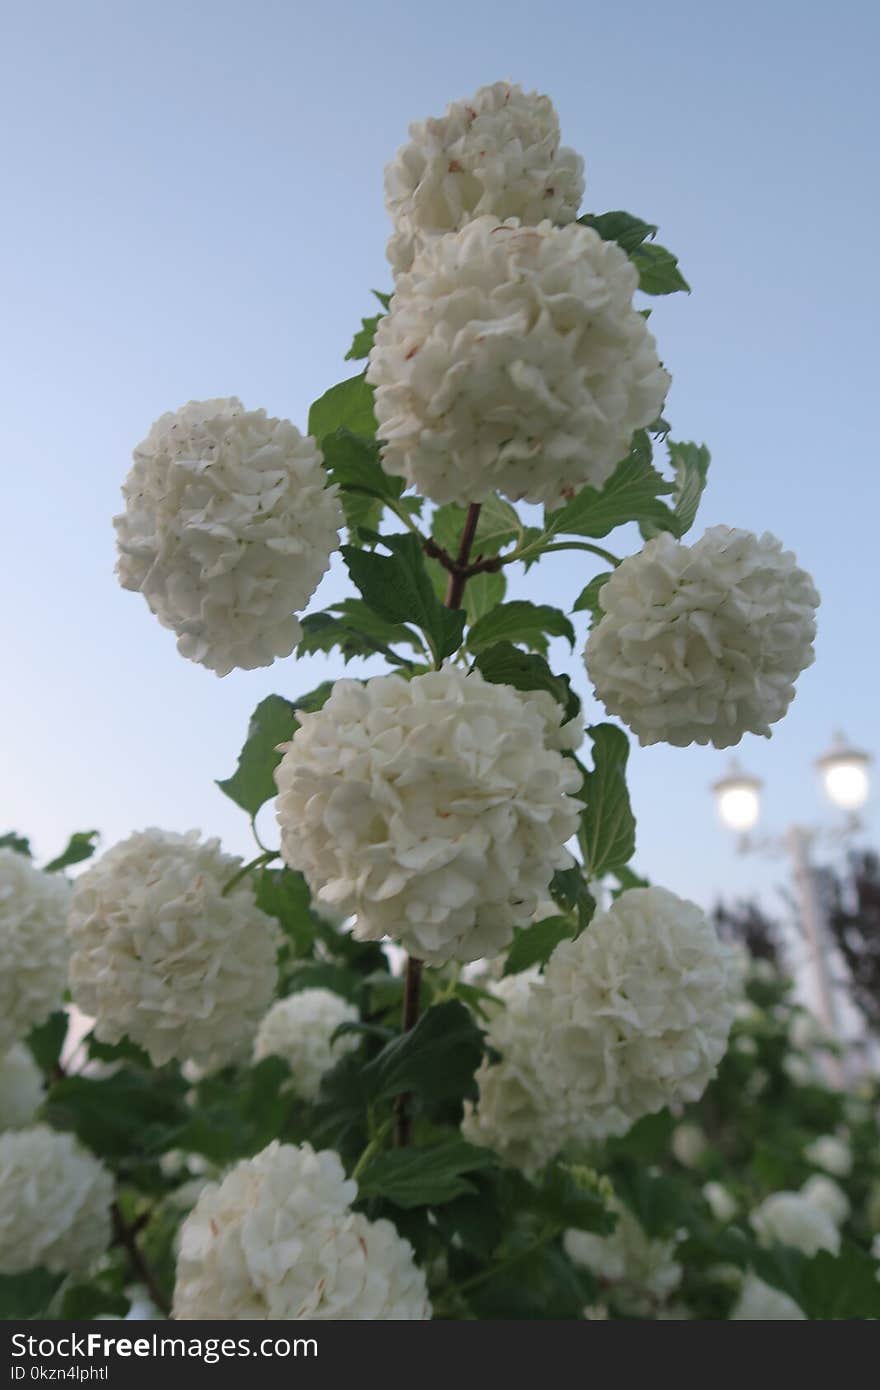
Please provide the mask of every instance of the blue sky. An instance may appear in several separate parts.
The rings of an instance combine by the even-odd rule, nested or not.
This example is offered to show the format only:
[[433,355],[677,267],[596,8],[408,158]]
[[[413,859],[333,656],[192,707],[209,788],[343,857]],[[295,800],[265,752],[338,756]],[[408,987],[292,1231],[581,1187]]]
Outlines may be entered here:
[[[875,436],[878,300],[875,60],[880,10],[867,3],[681,4],[499,3],[247,3],[35,3],[8,8],[0,67],[6,213],[0,227],[3,324],[0,382],[3,485],[0,821],[31,834],[40,854],[54,853],[72,829],[100,827],[107,844],[146,824],[219,833],[231,850],[250,851],[247,825],[212,783],[232,770],[251,708],[269,691],[298,695],[342,669],[321,657],[220,679],[181,658],[140,599],[116,586],[111,523],[132,450],[157,415],[192,398],[231,394],[305,426],[309,402],[351,369],[342,358],[374,287],[388,287],[381,173],[410,123],[502,76],[551,94],[560,113],[564,139],[586,157],[588,210],[625,208],[658,224],[695,291],[657,302],[652,324],[674,381],[666,413],[677,437],[707,441],[714,460],[698,528],[720,522],[776,532],[814,575],[823,597],[816,661],[773,740],[746,739],[741,759],[767,782],[765,829],[799,818],[832,825],[810,764],[840,724],[855,741],[880,753],[877,712],[878,470]],[[633,751],[631,787],[640,825],[638,864],[656,880],[705,903],[781,882],[783,866],[738,858],[715,819],[707,786],[727,765],[721,752],[659,748]],[[540,601],[576,594],[594,571],[569,555],[554,557],[512,589]],[[314,606],[343,592],[344,577],[334,570]],[[875,808],[867,832],[878,840]]]

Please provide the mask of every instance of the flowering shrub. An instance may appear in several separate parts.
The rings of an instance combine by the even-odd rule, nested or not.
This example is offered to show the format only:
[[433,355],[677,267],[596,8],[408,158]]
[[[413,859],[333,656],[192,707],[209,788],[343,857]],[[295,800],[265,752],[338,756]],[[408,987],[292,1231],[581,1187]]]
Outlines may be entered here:
[[[301,693],[292,664],[254,712],[235,770],[218,785],[251,822],[273,801],[281,841],[244,864],[195,832],[140,831],[103,853],[69,885],[63,871],[94,853],[94,832],[80,833],[42,870],[12,833],[0,848],[0,1306],[5,1317],[171,1316],[184,1319],[823,1318],[880,1316],[873,1237],[880,1219],[875,1090],[851,1094],[825,1084],[821,1036],[805,1026],[776,975],[749,974],[699,908],[635,874],[636,825],[626,785],[628,733],[610,721],[585,725],[579,693],[554,667],[560,644],[583,647],[597,698],[643,742],[730,744],[781,719],[811,658],[817,599],[811,580],[776,539],[718,526],[687,545],[710,463],[706,446],[675,440],[663,412],[670,378],[647,322],[646,300],[689,288],[652,225],[623,211],[579,214],[584,164],[561,140],[551,101],[501,82],[417,126],[385,174],[395,288],[356,334],[348,358],[368,364],[315,401],[303,430],[230,399],[193,402],[160,418],[136,451],[116,524],[119,582],[140,592],[185,656],[221,674],[321,652],[341,664],[382,656],[390,674],[334,679]],[[527,598],[530,566],[562,548],[571,554],[571,589],[553,606]],[[323,610],[305,612],[337,546],[354,592]],[[68,1041],[70,1001],[87,1015],[85,1041]],[[634,523],[646,544],[623,558]]]

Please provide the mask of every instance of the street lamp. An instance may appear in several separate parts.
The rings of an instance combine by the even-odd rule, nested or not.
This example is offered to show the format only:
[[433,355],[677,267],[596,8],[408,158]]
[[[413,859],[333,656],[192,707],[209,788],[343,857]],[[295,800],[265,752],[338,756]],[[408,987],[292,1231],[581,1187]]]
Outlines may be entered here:
[[[839,1038],[836,999],[828,961],[828,929],[816,875],[810,859],[811,845],[823,838],[838,842],[859,827],[857,812],[868,798],[870,755],[848,745],[842,734],[836,733],[828,752],[816,761],[825,792],[833,804],[849,813],[845,826],[830,832],[794,824],[782,835],[752,839],[748,834],[759,820],[761,782],[733,762],[727,774],[712,786],[719,815],[724,824],[739,835],[740,852],[787,853],[790,857],[799,902],[801,922],[808,945],[819,1013],[828,1033],[835,1039]],[[842,1080],[841,1068],[835,1067],[835,1079]]]

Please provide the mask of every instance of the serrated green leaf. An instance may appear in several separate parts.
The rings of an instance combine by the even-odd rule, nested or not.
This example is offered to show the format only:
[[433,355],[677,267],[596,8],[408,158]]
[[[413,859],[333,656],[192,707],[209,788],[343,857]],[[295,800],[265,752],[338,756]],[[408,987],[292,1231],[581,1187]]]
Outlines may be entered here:
[[32,1030],[27,1038],[27,1044],[39,1067],[46,1075],[50,1075],[58,1064],[68,1032],[69,1018],[66,1010],[58,1010],[52,1014],[47,1021]]
[[[521,529],[518,514],[511,504],[496,495],[493,495],[482,504],[471,550],[472,557],[495,555],[518,536]],[[436,508],[431,523],[431,533],[434,540],[453,558],[457,556],[468,510],[455,504],[447,504]]]
[[758,1276],[772,1286],[790,1294],[811,1320],[880,1319],[880,1282],[877,1278],[877,1265],[871,1256],[845,1239],[837,1256],[823,1249],[810,1259],[797,1250],[781,1246],[754,1252],[753,1261]]
[[505,641],[524,645],[543,654],[547,652],[549,636],[565,637],[572,649],[575,641],[575,631],[570,621],[562,611],[549,605],[538,605],[526,600],[516,600],[497,606],[474,625],[468,634],[467,645],[473,652],[480,651],[498,641]]
[[706,446],[690,442],[676,442],[668,440],[668,448],[675,475],[672,506],[667,520],[662,525],[646,520],[641,523],[642,534],[648,539],[664,530],[671,532],[677,539],[683,537],[694,523],[706,481],[710,458],[710,453]]
[[187,1118],[186,1094],[190,1086],[179,1074],[169,1070],[146,1072],[126,1066],[119,1069],[111,1077],[93,1078],[70,1076],[56,1082],[49,1091],[47,1105],[48,1121],[56,1128],[73,1131],[86,1146],[100,1156],[123,1165],[133,1160],[133,1136],[137,1136],[136,1154],[138,1159],[158,1154],[171,1147],[173,1134]]
[[394,1039],[363,1069],[363,1080],[369,1094],[376,1100],[390,1098],[403,1092],[414,1092],[432,1100],[455,1099],[474,1094],[473,1077],[482,1056],[482,1035],[468,1009],[456,999],[429,1008],[412,1030]]
[[368,357],[374,342],[376,327],[382,315],[361,319],[361,328],[355,333],[351,346],[345,356],[345,360],[360,360]]
[[277,792],[273,773],[283,757],[278,746],[290,741],[298,727],[293,702],[272,694],[259,703],[250,719],[246,739],[239,756],[237,769],[231,777],[217,781],[218,787],[253,818],[265,802],[274,798]]
[[14,832],[9,832],[0,837],[0,849],[6,848],[27,857],[31,857],[30,841],[25,837],[23,837]]
[[515,930],[513,942],[508,952],[503,974],[507,976],[522,972],[537,964],[543,965],[549,958],[556,946],[563,940],[571,938],[574,934],[574,925],[570,918],[553,915],[527,927]]
[[11,1321],[39,1319],[46,1314],[52,1300],[66,1277],[62,1274],[53,1274],[41,1268],[10,1274],[0,1274],[0,1320]]
[[371,292],[377,300],[386,311],[390,308],[390,304],[392,296],[391,293],[386,293],[372,289]]
[[540,655],[523,652],[509,642],[498,642],[478,653],[473,666],[479,670],[485,679],[494,683],[507,684],[521,691],[546,690],[556,698],[565,712],[566,719],[574,718],[580,710],[580,701],[572,689],[568,677],[554,675],[545,659]]
[[662,526],[668,524],[670,509],[658,499],[672,491],[672,487],[652,465],[650,439],[644,431],[638,431],[629,455],[618,464],[614,472],[601,490],[585,486],[566,507],[546,515],[546,525],[551,534],[568,533],[596,538],[603,537],[618,526],[631,522],[654,521]]
[[614,725],[602,724],[590,727],[587,731],[593,743],[593,770],[585,774],[585,806],[577,838],[584,858],[584,868],[589,878],[597,878],[628,863],[635,850],[635,821],[631,808],[626,782],[626,766],[629,753],[628,737]]
[[679,270],[677,258],[664,247],[654,242],[647,242],[637,247],[629,254],[639,273],[639,287],[643,292],[654,295],[664,295],[680,291],[690,292],[690,286]]
[[461,610],[449,610],[438,600],[425,566],[423,552],[417,537],[407,533],[382,538],[382,544],[393,553],[388,557],[347,545],[340,548],[350,574],[365,602],[379,617],[390,623],[412,622],[423,631],[428,641],[435,663],[452,654],[461,644],[466,614]]
[[90,1321],[109,1314],[123,1319],[131,1306],[131,1301],[124,1293],[105,1287],[98,1280],[88,1282],[74,1284],[64,1291],[60,1315],[63,1320],[82,1321]]
[[503,572],[482,572],[470,577],[465,587],[463,601],[468,623],[474,624],[503,601],[506,591],[506,580]]
[[373,389],[366,381],[365,374],[361,373],[332,387],[311,405],[308,422],[308,431],[322,446],[326,437],[341,429],[347,430],[366,439],[374,439],[376,432],[376,423],[373,406]]
[[577,219],[580,224],[591,227],[605,240],[614,240],[629,255],[645,241],[655,235],[658,230],[657,226],[650,224],[622,210],[616,210],[601,214],[586,214]]
[[600,599],[600,590],[611,576],[610,572],[602,572],[594,577],[582,591],[573,605],[572,612],[587,611],[591,614],[591,627],[595,626],[604,617]]
[[356,658],[366,658],[376,654],[384,655],[389,662],[398,665],[412,665],[410,661],[392,649],[391,643],[405,643],[419,650],[421,645],[415,633],[403,624],[391,624],[378,617],[363,601],[349,599],[326,611],[304,617],[301,621],[303,636],[296,650],[298,657],[319,652],[328,653],[338,648],[345,664]]
[[96,842],[99,837],[99,831],[93,830],[86,832],[76,832],[72,834],[62,854],[48,863],[43,870],[48,873],[59,871],[69,866],[86,860],[93,855],[97,846]]
[[555,872],[551,881],[549,891],[553,901],[567,910],[577,914],[579,931],[584,930],[589,924],[594,914],[596,904],[579,867],[573,867]]
[[349,531],[355,536],[363,529],[375,529],[380,523],[385,503],[398,501],[404,486],[402,480],[392,477],[384,472],[379,461],[379,445],[373,440],[360,437],[347,428],[339,428],[326,436],[322,442],[324,464],[330,478],[340,489],[340,499]]
[[463,1195],[475,1193],[475,1186],[463,1176],[491,1165],[494,1161],[491,1152],[456,1137],[430,1148],[408,1148],[380,1153],[367,1164],[358,1178],[359,1197],[380,1197],[402,1208],[443,1204]]
[[288,868],[274,869],[263,867],[256,876],[256,900],[258,907],[279,922],[285,934],[291,940],[297,955],[306,955],[313,945],[318,933],[315,917],[312,911],[310,891],[302,874]]

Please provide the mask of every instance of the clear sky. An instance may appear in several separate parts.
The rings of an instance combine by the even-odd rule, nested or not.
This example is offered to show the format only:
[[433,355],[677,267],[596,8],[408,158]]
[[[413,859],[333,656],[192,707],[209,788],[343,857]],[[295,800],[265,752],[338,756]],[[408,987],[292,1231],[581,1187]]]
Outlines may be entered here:
[[[823,596],[816,661],[773,740],[745,739],[741,759],[767,782],[765,829],[799,818],[831,825],[811,764],[837,726],[879,754],[878,675],[877,253],[878,7],[872,3],[607,4],[562,0],[546,8],[513,0],[294,4],[268,0],[32,3],[8,6],[0,68],[5,213],[0,224],[3,633],[0,645],[0,822],[31,834],[41,855],[55,852],[73,829],[101,828],[105,845],[146,824],[219,833],[232,851],[251,850],[245,820],[212,784],[233,769],[250,710],[269,691],[299,695],[342,668],[322,657],[222,679],[182,659],[139,597],[117,588],[111,522],[132,449],[157,415],[192,398],[232,394],[305,426],[309,402],[352,368],[341,360],[361,315],[372,312],[370,287],[388,288],[381,172],[414,119],[442,112],[447,102],[503,77],[552,95],[566,141],[586,157],[588,210],[626,209],[658,224],[695,292],[656,302],[652,325],[674,382],[666,413],[677,437],[707,441],[714,461],[698,527],[723,522],[777,533],[813,573]],[[783,880],[784,867],[738,858],[715,820],[707,786],[727,765],[721,752],[634,749],[631,785],[640,828],[637,863],[656,880],[705,903]],[[541,601],[576,594],[594,572],[569,555],[552,557],[511,590]],[[342,592],[343,576],[332,572],[314,607]],[[876,794],[868,832],[877,841]]]

